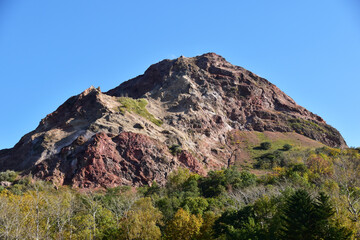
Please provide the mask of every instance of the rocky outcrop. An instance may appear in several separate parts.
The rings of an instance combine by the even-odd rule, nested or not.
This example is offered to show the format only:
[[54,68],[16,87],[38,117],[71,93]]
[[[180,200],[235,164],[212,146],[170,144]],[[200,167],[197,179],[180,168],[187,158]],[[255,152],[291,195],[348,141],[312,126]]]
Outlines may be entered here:
[[0,186],[3,187],[8,187],[12,185],[12,183],[7,181],[0,181]]
[[160,184],[164,184],[167,176],[170,172],[179,167],[189,167],[193,172],[204,174],[205,172],[201,165],[193,156],[184,150],[179,156],[174,156],[170,154],[167,146],[145,135],[128,132],[123,132],[118,135],[114,135],[102,133],[97,133],[87,142],[79,145],[77,141],[71,145],[64,147],[60,153],[48,160],[42,162],[30,170],[37,178],[48,180],[60,185],[69,184],[75,187],[84,188],[111,187],[122,185],[133,185],[137,186],[146,184],[150,184],[154,181]]
[[[181,57],[174,60],[164,60],[149,67],[144,74],[128,81],[105,93],[93,87],[76,96],[70,98],[55,111],[44,118],[35,130],[25,135],[13,148],[0,151],[0,172],[9,169],[31,173],[37,178],[48,180],[60,185],[66,184],[81,188],[110,187],[120,185],[139,185],[150,184],[155,181],[163,185],[169,173],[179,167],[185,167],[196,173],[205,174],[209,170],[224,167],[240,158],[250,157],[233,145],[233,141],[229,137],[235,132],[245,134],[250,131],[292,133],[294,132],[332,147],[346,147],[346,143],[338,131],[327,124],[322,118],[300,106],[292,99],[271,83],[247,70],[229,63],[222,57],[213,53],[209,53],[191,58]],[[178,146],[178,151],[174,153],[170,150],[174,146]]]
[[[150,98],[163,104],[166,113],[176,112],[176,115],[166,114],[165,120],[170,124],[175,124],[177,128],[184,126],[191,129],[194,123],[204,131],[213,131],[214,127],[222,123],[236,129],[244,130],[289,132],[294,131],[332,147],[345,147],[346,143],[338,131],[330,126],[319,116],[296,104],[294,100],[268,81],[243,68],[230,64],[222,57],[214,53],[210,53],[192,58],[181,57],[174,60],[165,60],[153,65],[142,75],[130,80],[106,93],[113,96],[128,96],[134,98]],[[295,119],[301,119],[298,123],[294,124]]]

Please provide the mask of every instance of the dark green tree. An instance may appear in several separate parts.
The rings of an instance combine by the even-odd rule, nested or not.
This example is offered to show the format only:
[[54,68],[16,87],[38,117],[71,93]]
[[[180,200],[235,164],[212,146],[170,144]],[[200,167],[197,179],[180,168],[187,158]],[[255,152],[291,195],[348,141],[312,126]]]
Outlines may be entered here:
[[282,217],[283,221],[283,226],[282,230],[283,234],[283,239],[294,240],[309,240],[314,239],[313,234],[315,225],[314,212],[314,202],[313,200],[307,191],[301,189],[298,190],[286,200],[286,205],[284,208]]
[[214,197],[218,196],[226,191],[226,180],[225,175],[223,170],[219,171],[209,171],[207,176],[208,177],[199,179],[199,186],[204,197]]
[[298,190],[286,200],[285,206],[281,218],[283,222],[281,230],[282,234],[282,239],[293,240],[320,240],[351,239],[351,232],[347,229],[336,225],[332,218],[335,212],[329,200],[329,197],[322,193],[314,200],[305,189]]
[[252,240],[262,240],[269,239],[268,234],[267,227],[267,223],[263,222],[260,216],[258,216],[256,211],[253,206],[247,206],[237,211],[228,211],[224,212],[220,218],[215,221],[214,228],[214,234],[218,239],[245,240],[251,239]]
[[292,145],[288,144],[284,144],[283,147],[284,152],[285,151],[289,151],[292,147]]
[[331,203],[329,196],[322,192],[321,191],[319,195],[316,199],[314,206],[315,218],[316,222],[315,223],[315,227],[314,231],[317,236],[317,239],[335,240],[350,239],[352,234],[350,230],[340,226],[333,221],[332,217],[334,216],[335,212],[334,208]]

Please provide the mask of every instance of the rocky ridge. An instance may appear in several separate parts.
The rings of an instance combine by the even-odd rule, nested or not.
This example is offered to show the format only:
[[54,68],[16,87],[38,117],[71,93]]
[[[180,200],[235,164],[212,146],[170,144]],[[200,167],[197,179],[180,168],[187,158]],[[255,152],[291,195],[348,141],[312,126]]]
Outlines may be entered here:
[[210,53],[191,58],[181,57],[174,60],[164,60],[149,67],[144,74],[125,82],[105,93],[92,87],[80,94],[69,99],[55,111],[44,118],[35,130],[27,134],[11,149],[0,151],[0,170],[12,169],[32,173],[35,177],[52,181],[56,184],[68,184],[82,188],[110,187],[120,185],[136,185],[151,184],[154,180],[163,185],[168,174],[179,166],[186,167],[197,173],[204,174],[209,170],[226,166],[234,152],[234,146],[230,143],[229,136],[238,130],[244,133],[251,131],[268,132],[296,133],[332,147],[346,147],[346,143],[338,131],[330,126],[321,118],[295,103],[292,99],[271,83],[247,70],[229,63],[222,57],[214,53]]

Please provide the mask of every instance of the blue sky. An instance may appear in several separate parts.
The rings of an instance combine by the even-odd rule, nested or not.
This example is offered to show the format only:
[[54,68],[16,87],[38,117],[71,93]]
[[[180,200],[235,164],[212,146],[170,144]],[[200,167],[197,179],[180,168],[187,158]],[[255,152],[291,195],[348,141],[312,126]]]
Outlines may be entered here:
[[69,97],[78,94],[93,84],[105,91],[118,85],[122,82],[143,73],[148,66],[163,59],[183,56],[190,57],[209,52],[216,52],[232,63],[244,67],[269,80],[290,96],[299,104],[322,117],[341,132],[349,146],[360,146],[360,5],[358,0],[314,0],[291,1],[286,0],[218,1],[141,1],[45,0],[0,0],[0,78],[1,84],[0,105],[0,149],[12,147],[24,134],[36,128],[40,120],[53,111]]

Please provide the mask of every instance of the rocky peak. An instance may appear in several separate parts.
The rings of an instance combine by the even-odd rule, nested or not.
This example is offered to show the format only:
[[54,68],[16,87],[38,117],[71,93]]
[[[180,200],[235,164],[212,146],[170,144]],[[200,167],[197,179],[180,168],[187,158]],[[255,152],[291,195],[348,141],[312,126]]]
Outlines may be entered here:
[[[229,63],[222,57],[214,53],[208,53],[191,59],[183,56],[173,60],[164,60],[152,65],[146,70],[144,74],[125,82],[118,87],[108,91],[106,94],[114,96],[126,96],[134,98],[138,98],[142,97],[149,92],[154,92],[165,85],[169,85],[169,78],[178,76],[190,75],[195,72],[202,70],[211,73],[221,72],[221,68],[232,68],[236,67]],[[224,69],[223,73],[225,73]]]
[[[173,60],[165,60],[151,66],[141,75],[122,84],[106,93],[112,96],[128,96],[134,98],[143,98],[152,99],[160,104],[163,111],[167,113],[164,117],[168,122],[183,130],[192,126],[189,122],[198,121],[205,122],[208,128],[213,127],[210,121],[216,114],[222,119],[226,126],[234,129],[245,130],[289,132],[293,131],[333,147],[345,147],[346,143],[338,132],[330,126],[319,116],[296,104],[294,100],[284,93],[272,83],[241,67],[233,65],[220,56],[214,53],[208,53],[200,56],[189,58],[182,56]],[[177,117],[172,113],[177,112]]]
[[48,114],[45,118],[41,120],[38,129],[44,130],[56,127],[69,127],[69,125],[66,125],[69,119],[90,118],[98,118],[102,113],[106,111],[106,105],[103,103],[100,91],[92,86],[86,90],[78,95],[70,98],[56,110],[52,113]]
[[168,173],[181,166],[201,174],[206,174],[206,170],[216,169],[228,166],[230,162],[239,159],[251,161],[250,157],[246,152],[246,146],[236,144],[242,140],[239,136],[255,138],[256,134],[265,132],[270,136],[291,136],[301,143],[318,146],[323,144],[333,147],[346,147],[346,143],[338,131],[327,124],[322,118],[300,106],[292,99],[268,81],[241,67],[233,65],[214,52],[194,57],[182,57],[172,60],[164,60],[149,67],[144,74],[124,82],[117,87],[104,93],[92,86],[80,94],[70,98],[52,113],[46,116],[35,130],[27,134],[11,149],[0,150],[0,171],[10,169],[32,173],[35,177],[52,181],[57,184],[69,184],[74,186],[87,188],[149,184],[153,181],[164,184]]

